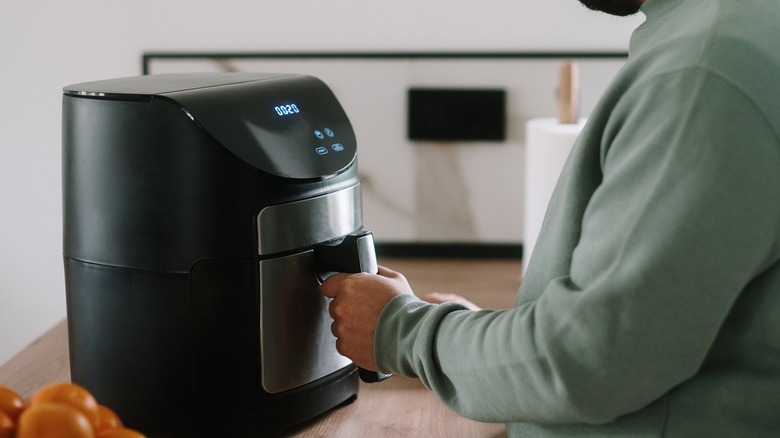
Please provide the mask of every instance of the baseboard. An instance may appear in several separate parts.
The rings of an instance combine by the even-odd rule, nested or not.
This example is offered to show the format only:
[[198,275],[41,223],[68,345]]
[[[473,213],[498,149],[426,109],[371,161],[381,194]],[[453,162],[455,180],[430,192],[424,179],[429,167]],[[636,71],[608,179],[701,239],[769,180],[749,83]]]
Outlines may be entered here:
[[487,259],[522,260],[523,251],[522,244],[486,243],[468,243],[398,242],[375,242],[377,258],[421,258],[444,259]]

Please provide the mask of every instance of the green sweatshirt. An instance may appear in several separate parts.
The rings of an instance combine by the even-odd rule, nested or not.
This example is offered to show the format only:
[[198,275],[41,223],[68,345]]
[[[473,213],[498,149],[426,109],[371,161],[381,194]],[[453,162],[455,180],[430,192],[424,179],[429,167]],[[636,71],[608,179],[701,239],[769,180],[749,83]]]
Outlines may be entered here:
[[629,59],[595,109],[573,149],[556,188],[513,310],[470,312],[455,304],[431,305],[410,296],[398,296],[383,309],[375,331],[375,359],[381,371],[418,377],[444,404],[464,417],[490,422],[506,422],[509,436],[550,437],[761,437],[780,436],[780,0],[647,0],[641,9],[648,19],[632,35]]

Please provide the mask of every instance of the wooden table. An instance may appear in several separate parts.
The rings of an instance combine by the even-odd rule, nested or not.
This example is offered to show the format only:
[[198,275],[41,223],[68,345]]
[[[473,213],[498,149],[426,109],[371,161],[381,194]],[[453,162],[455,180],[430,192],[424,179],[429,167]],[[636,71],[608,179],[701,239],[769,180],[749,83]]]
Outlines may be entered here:
[[[497,438],[506,436],[504,425],[483,423],[465,419],[448,410],[416,379],[395,376],[378,384],[360,383],[358,398],[354,403],[329,412],[291,429],[285,437],[380,437],[409,436],[453,438],[458,437],[484,437]],[[511,308],[520,279],[520,263],[512,261],[466,261],[393,259],[379,261],[384,265],[404,273],[415,291],[419,296],[435,291],[459,293],[485,308]],[[27,399],[40,387],[50,383],[70,380],[66,321],[62,321],[6,363],[0,367],[0,384],[10,387]]]

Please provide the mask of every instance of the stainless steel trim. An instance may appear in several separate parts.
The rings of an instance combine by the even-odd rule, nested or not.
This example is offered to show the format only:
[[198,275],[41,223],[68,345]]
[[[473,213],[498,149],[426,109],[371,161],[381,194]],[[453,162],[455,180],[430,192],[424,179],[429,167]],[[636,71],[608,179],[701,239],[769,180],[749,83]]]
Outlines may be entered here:
[[297,254],[259,261],[260,266],[261,384],[267,393],[277,393],[298,387],[326,376],[351,364],[350,360],[338,353],[335,347],[336,338],[331,334],[331,319],[328,312],[329,299],[323,296],[315,274],[313,249]]
[[345,189],[318,197],[263,208],[257,216],[258,238],[258,255],[266,255],[298,249],[340,237],[362,228],[362,205],[360,183]]
[[375,250],[373,235],[369,233],[357,239],[357,250],[359,257],[360,266],[361,272],[376,274],[378,271],[378,265]]

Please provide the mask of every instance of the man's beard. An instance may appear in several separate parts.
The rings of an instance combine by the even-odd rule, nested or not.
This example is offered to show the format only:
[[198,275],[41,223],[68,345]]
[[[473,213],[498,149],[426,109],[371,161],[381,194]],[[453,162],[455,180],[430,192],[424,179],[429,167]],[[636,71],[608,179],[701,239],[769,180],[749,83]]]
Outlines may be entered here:
[[626,16],[634,14],[638,12],[642,2],[638,0],[578,0],[588,8],[593,10],[600,11],[613,15],[622,16]]

